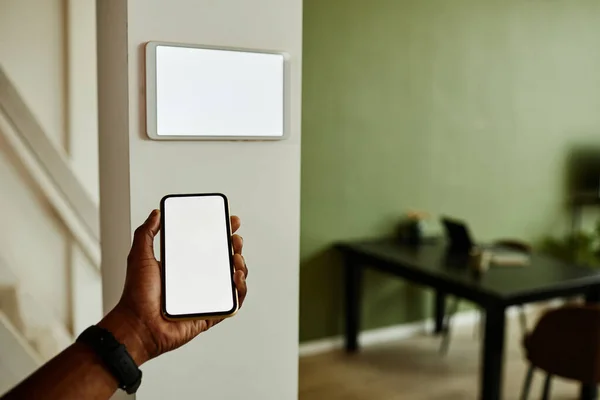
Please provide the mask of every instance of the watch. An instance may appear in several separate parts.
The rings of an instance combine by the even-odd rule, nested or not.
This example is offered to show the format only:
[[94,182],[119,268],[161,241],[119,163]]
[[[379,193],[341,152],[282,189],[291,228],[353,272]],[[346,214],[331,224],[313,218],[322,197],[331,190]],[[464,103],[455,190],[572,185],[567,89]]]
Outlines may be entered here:
[[115,337],[107,330],[96,325],[92,325],[81,333],[75,342],[85,344],[93,349],[95,353],[99,356],[106,367],[119,383],[120,388],[130,394],[135,393],[141,384],[142,376],[142,372],[138,367],[123,344],[117,341]]

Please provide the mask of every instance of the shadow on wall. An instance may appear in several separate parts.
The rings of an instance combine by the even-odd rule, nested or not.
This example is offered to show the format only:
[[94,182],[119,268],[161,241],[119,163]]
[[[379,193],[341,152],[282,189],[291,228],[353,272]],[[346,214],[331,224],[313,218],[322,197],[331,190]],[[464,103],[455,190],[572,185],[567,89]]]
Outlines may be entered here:
[[[342,259],[333,249],[327,249],[306,260],[301,263],[300,284],[301,288],[300,307],[300,342],[336,336],[343,334],[344,318],[344,273]],[[386,274],[367,270],[363,278],[362,326],[364,330],[373,327],[384,327],[407,322],[418,321],[431,316],[433,301],[432,293],[417,286],[407,284]]]
[[[343,304],[342,300],[343,292],[343,278],[342,259],[332,248],[317,253],[313,256],[301,262],[300,269],[300,286],[302,295],[300,297],[300,321],[305,322],[300,324],[300,341],[311,340],[328,336],[332,336],[342,331],[343,321]],[[328,301],[320,301],[325,297]],[[313,323],[305,323],[311,320]]]

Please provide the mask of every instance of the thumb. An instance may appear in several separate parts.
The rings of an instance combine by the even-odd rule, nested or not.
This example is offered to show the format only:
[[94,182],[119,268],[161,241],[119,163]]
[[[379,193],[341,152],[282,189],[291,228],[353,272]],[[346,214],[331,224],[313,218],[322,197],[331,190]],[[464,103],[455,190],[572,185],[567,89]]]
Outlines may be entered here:
[[130,256],[133,255],[144,258],[154,258],[154,238],[160,228],[160,210],[153,210],[145,222],[135,230]]

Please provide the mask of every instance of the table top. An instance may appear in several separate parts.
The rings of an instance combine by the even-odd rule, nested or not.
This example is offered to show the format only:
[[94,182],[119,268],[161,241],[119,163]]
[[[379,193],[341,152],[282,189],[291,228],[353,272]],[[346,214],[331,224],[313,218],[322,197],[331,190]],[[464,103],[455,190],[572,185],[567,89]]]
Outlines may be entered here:
[[506,306],[570,295],[583,294],[590,288],[600,285],[600,269],[570,264],[539,254],[532,254],[529,263],[524,266],[492,265],[488,271],[478,276],[469,268],[468,257],[463,255],[450,254],[443,242],[416,246],[402,245],[397,240],[385,239],[338,243],[336,248],[352,259],[364,265],[378,269],[430,286],[458,295],[482,304],[491,301],[501,302]]

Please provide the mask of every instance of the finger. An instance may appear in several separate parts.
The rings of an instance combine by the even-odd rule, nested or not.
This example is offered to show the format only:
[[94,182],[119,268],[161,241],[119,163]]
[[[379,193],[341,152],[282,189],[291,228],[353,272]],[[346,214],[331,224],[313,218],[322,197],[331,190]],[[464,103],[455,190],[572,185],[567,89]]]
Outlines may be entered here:
[[189,321],[195,323],[193,333],[194,337],[203,332],[206,331],[224,320],[221,318],[222,319],[217,319],[201,320]]
[[241,270],[243,274],[245,279],[246,279],[248,275],[248,271],[245,260],[243,256],[239,254],[234,254],[234,268],[236,272]]
[[234,276],[234,280],[238,293],[239,308],[241,308],[243,304],[247,294],[247,286],[246,281],[244,277],[244,272],[237,270]]
[[135,230],[134,237],[130,253],[130,256],[134,255],[143,259],[154,258],[154,239],[160,228],[160,210],[153,210],[145,222]]
[[207,320],[207,330],[224,321],[224,319],[217,319],[215,320]]
[[237,234],[232,236],[232,241],[234,253],[238,254],[242,254],[243,243],[243,239],[239,234],[238,236]]
[[232,233],[234,233],[239,229],[241,225],[241,221],[239,217],[237,216],[231,216],[230,221],[231,225],[231,229]]

